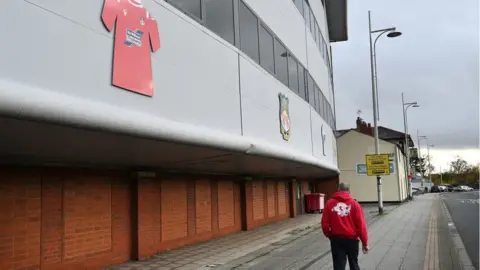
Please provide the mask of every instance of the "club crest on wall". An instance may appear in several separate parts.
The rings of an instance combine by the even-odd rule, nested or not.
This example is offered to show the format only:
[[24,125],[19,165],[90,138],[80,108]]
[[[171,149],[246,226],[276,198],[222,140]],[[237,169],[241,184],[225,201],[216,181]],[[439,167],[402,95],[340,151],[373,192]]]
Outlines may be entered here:
[[279,113],[280,131],[284,140],[288,141],[290,137],[291,131],[291,125],[289,113],[289,100],[287,96],[281,93],[279,93]]

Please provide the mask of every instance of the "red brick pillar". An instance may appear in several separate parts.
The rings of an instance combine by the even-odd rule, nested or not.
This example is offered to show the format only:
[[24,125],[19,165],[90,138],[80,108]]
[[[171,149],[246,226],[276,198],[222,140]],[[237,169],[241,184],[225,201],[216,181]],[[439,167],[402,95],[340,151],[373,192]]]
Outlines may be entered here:
[[[62,265],[62,246],[64,227],[62,216],[63,211],[62,207],[63,191],[63,182],[60,177],[44,177],[42,185],[42,236],[42,266],[46,268]],[[1,263],[0,266],[4,266]]]
[[336,177],[328,178],[330,179],[317,180],[314,186],[316,194],[317,193],[321,193],[325,194],[325,200],[327,200],[337,191],[339,182],[339,178],[337,175]]
[[245,195],[243,199],[245,200],[244,204],[245,206],[245,210],[246,228],[244,229],[248,230],[252,229],[254,227],[253,212],[253,192],[252,194],[253,185],[252,181],[244,181],[243,183],[245,186]]
[[[138,178],[137,197],[138,202],[136,210],[137,210],[137,237],[138,241],[136,257],[141,260],[148,258],[158,253],[159,247],[161,240],[161,180],[154,178]],[[136,218],[134,214],[132,218]]]
[[297,182],[293,182],[293,181],[289,183],[289,197],[290,213],[290,217],[295,218],[297,215],[296,196]]

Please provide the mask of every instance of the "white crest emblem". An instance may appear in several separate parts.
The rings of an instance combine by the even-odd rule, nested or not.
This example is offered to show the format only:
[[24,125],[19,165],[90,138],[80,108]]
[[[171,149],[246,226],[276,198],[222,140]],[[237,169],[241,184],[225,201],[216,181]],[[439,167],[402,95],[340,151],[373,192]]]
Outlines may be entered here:
[[342,217],[348,216],[350,214],[351,206],[352,205],[346,205],[346,204],[342,202],[338,202],[335,206],[335,207],[332,208],[332,213],[333,211],[337,212],[338,215]]
[[127,10],[125,9],[123,11],[125,17],[127,14]]
[[145,25],[145,21],[144,18],[140,18],[140,23],[142,26]]

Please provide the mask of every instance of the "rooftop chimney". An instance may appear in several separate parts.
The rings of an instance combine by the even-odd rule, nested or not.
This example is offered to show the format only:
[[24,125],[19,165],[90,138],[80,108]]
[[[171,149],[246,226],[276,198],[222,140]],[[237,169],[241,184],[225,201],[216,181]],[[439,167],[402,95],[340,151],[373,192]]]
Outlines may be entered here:
[[373,136],[373,129],[370,123],[366,123],[364,120],[359,117],[357,117],[356,123],[357,127],[356,129],[360,132],[367,135]]
[[362,123],[362,119],[359,117],[357,117],[356,122],[356,128],[359,129],[360,129],[361,123]]

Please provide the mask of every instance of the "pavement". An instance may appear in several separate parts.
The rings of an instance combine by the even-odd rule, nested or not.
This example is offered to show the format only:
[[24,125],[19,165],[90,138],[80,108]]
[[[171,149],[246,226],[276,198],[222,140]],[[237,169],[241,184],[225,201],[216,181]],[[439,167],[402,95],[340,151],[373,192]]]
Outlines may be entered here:
[[[319,228],[320,214],[308,214],[277,223],[264,226],[250,231],[238,233],[206,242],[162,253],[149,260],[125,263],[108,269],[196,269],[200,270],[209,269],[221,270],[232,269],[286,269],[311,270],[333,269],[331,257],[329,240],[323,236]],[[461,253],[465,248],[459,237],[455,238],[455,226],[439,194],[425,194],[399,206],[385,206],[385,215],[377,216],[375,205],[363,206],[368,225],[370,253],[359,255],[361,269],[391,270],[396,269],[415,270],[432,269],[449,270],[462,269],[467,270],[474,269],[467,253]]]
[[470,192],[453,192],[440,194],[440,196],[443,200],[449,211],[453,222],[459,235],[472,262],[475,269],[479,269],[479,191],[474,191]]
[[[320,226],[321,214],[305,214],[292,219],[288,219],[280,222],[259,227],[250,231],[244,231],[205,242],[164,252],[157,255],[150,259],[142,261],[132,261],[119,265],[110,267],[105,269],[125,270],[138,269],[195,269],[199,270],[210,269],[217,269],[227,264],[240,258],[261,257],[275,247],[281,247],[290,243],[303,236],[319,230]],[[377,205],[365,205],[363,207],[367,221],[377,218]],[[396,207],[395,205],[386,205],[384,209],[392,209]]]

